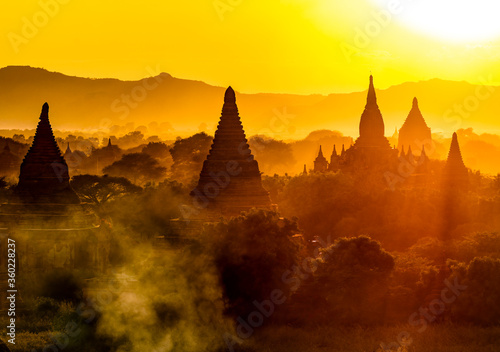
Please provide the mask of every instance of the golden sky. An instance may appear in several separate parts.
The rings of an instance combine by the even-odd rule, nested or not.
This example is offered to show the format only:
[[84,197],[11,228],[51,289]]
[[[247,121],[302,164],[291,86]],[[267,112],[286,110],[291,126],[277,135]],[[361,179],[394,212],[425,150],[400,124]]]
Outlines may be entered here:
[[240,92],[332,93],[365,90],[370,71],[376,76],[378,89],[405,82],[437,78],[478,83],[485,79],[496,84],[500,81],[496,60],[500,57],[499,42],[500,26],[495,18],[500,12],[496,1],[480,0],[471,1],[387,0],[161,0],[128,1],[82,0],[23,0],[2,2],[0,16],[1,39],[0,44],[0,66],[27,65],[84,77],[109,77],[132,80],[166,71],[176,77],[205,81],[210,84],[224,86],[232,85]]

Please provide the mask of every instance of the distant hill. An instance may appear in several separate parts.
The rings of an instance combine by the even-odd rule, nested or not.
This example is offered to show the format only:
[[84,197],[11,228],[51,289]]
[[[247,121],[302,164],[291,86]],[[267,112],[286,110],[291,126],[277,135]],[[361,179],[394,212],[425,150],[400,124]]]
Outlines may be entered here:
[[[158,134],[187,135],[202,130],[213,133],[220,115],[225,87],[214,87],[202,82],[175,78],[165,73],[138,81],[123,81],[116,79],[97,79],[74,77],[41,69],[22,66],[11,66],[0,69],[0,129],[11,128],[35,128],[42,103],[49,102],[51,121],[54,129],[65,130],[105,130],[114,125],[128,125],[132,130],[142,125],[148,126],[148,134]],[[402,125],[411,107],[412,98],[416,96],[425,119],[434,132],[444,131],[448,134],[457,129],[471,127],[479,131],[491,131],[497,133],[500,129],[497,119],[500,113],[500,89],[496,87],[482,87],[463,82],[457,82],[434,79],[427,81],[406,83],[377,91],[378,102],[385,120],[386,136],[391,136],[395,128]],[[272,94],[237,94],[237,100],[241,117],[248,135],[267,134],[279,139],[302,139],[312,131],[325,129],[342,131],[346,135],[356,136],[360,116],[365,105],[366,91],[347,94],[313,95]],[[453,109],[464,104],[462,119]]]

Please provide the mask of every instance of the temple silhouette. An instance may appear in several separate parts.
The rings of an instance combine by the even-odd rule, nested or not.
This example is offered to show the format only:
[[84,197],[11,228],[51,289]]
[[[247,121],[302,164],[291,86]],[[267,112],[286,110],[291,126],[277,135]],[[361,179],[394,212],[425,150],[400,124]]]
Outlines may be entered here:
[[450,187],[462,187],[467,186],[468,182],[468,171],[463,161],[460,149],[456,132],[452,134],[452,139],[446,163],[443,173],[443,178],[444,184]]
[[32,145],[25,157],[21,165],[18,185],[15,189],[15,197],[18,197],[17,202],[32,204],[79,204],[79,198],[69,185],[69,178],[68,166],[55,140],[49,120],[48,114],[49,110],[49,106],[46,102],[42,108],[40,118]]
[[249,147],[238,112],[235,93],[230,86],[225,93],[222,113],[211,148],[201,170],[197,186],[189,193],[197,207],[202,210],[203,216],[209,218],[214,217],[238,215],[241,211],[245,211],[254,208],[272,208],[268,192],[263,188],[258,163],[254,158]]
[[403,125],[399,130],[398,137],[398,149],[401,150],[404,148],[413,148],[413,150],[420,152],[423,145],[429,146],[432,142],[431,129],[427,125],[419,108],[416,96],[413,100],[412,107]]
[[373,81],[373,76],[370,74],[366,104],[360,119],[359,128],[359,136],[353,145],[346,149],[342,145],[342,153],[338,155],[334,144],[329,164],[323,156],[321,149],[314,163],[314,171],[319,172],[343,170],[366,169],[393,169],[397,163],[398,157],[398,151],[390,146],[388,139],[384,135],[385,128],[383,118],[377,103],[377,99]]
[[[412,185],[424,184],[433,180],[436,175],[430,175],[429,159],[426,149],[433,147],[431,130],[427,125],[419,108],[417,98],[413,98],[412,107],[404,123],[398,132],[397,128],[391,140],[398,139],[398,148],[390,146],[388,139],[384,135],[384,121],[377,103],[377,99],[372,76],[370,78],[365,108],[361,116],[359,126],[359,135],[354,144],[347,149],[342,144],[342,151],[339,155],[334,144],[329,163],[324,156],[321,145],[318,154],[314,162],[314,172],[320,173],[327,172],[364,170],[389,172]],[[446,165],[442,173],[443,186],[447,185],[464,186],[468,184],[468,171],[463,162],[456,133],[454,132]],[[404,175],[397,176],[397,172]]]
[[55,140],[49,120],[49,105],[44,103],[33,142],[20,167],[19,182],[8,201],[0,206],[0,233],[14,239],[22,238],[26,239],[18,243],[17,250],[21,252],[19,265],[28,270],[45,267],[58,267],[71,268],[75,267],[102,268],[106,266],[109,244],[102,238],[97,219],[90,205],[82,204],[69,183],[70,178],[67,164]]

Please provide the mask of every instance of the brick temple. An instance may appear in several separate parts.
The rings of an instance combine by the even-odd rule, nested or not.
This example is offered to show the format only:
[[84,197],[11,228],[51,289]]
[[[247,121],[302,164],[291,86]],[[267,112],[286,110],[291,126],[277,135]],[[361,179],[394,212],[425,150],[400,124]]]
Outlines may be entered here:
[[196,207],[209,217],[238,215],[242,211],[246,211],[252,208],[271,208],[271,203],[268,192],[263,188],[258,163],[254,158],[248,144],[239,115],[234,91],[230,86],[225,93],[222,113],[209,154],[203,164],[198,183],[190,194]]

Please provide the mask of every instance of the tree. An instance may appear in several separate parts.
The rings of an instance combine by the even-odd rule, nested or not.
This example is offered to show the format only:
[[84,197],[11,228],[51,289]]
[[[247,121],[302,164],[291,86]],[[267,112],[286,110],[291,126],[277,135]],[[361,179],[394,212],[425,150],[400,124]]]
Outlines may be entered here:
[[250,148],[259,164],[261,171],[267,174],[271,174],[278,173],[283,174],[289,171],[296,163],[291,146],[283,141],[276,140],[272,138],[257,135],[250,138],[249,141]]
[[381,247],[380,243],[366,236],[337,239],[331,246],[321,249],[320,255],[312,267],[316,267],[313,279],[305,283],[298,291],[296,297],[299,318],[307,311],[307,316],[316,322],[323,323],[332,321],[345,324],[370,324],[380,322],[385,311],[385,302],[388,290],[388,279],[394,267],[394,258]]
[[500,322],[500,289],[500,259],[485,257],[476,257],[467,265],[463,263],[452,263],[452,267],[453,273],[449,280],[455,286],[459,288],[458,293],[458,297],[455,302],[451,305],[451,314],[453,319],[462,322],[484,325],[498,325]]
[[161,142],[149,142],[144,148],[143,146],[142,153],[143,153],[151,155],[153,157],[160,159],[164,159],[170,157],[169,150],[169,148],[165,143]]
[[140,192],[142,188],[133,184],[127,179],[123,177],[117,177],[90,175],[77,175],[72,178],[70,184],[80,198],[85,202],[89,202],[100,205],[112,199],[119,197],[124,194]]
[[280,218],[278,213],[272,211],[258,210],[253,210],[240,216],[227,221],[223,221],[205,230],[207,238],[213,238],[213,248],[215,265],[218,271],[226,305],[226,314],[235,317],[240,316],[245,318],[252,311],[256,309],[253,302],[258,301],[268,300],[274,290],[280,290],[286,297],[290,292],[290,288],[282,279],[283,273],[290,269],[298,262],[299,246],[292,237],[298,232],[296,221]]
[[173,161],[172,169],[173,177],[180,182],[187,184],[192,183],[196,179],[200,172],[204,161],[209,152],[213,138],[205,133],[202,132],[185,139],[178,138],[170,149],[170,153],[172,157]]
[[118,177],[123,176],[133,180],[134,183],[143,183],[149,181],[159,181],[165,176],[166,168],[160,166],[157,160],[148,154],[142,153],[132,153],[123,155],[121,159],[108,166],[103,169],[103,173]]

